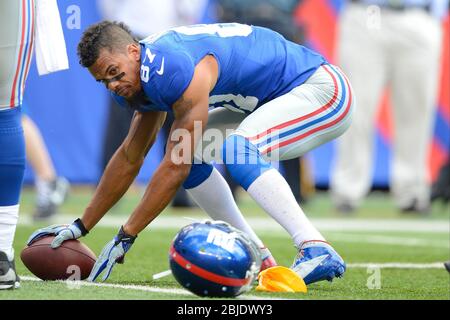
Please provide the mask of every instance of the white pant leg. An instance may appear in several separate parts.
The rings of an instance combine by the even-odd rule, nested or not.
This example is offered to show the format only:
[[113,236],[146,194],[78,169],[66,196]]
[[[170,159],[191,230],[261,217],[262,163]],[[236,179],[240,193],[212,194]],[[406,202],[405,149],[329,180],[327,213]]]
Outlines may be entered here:
[[[344,75],[335,66],[327,65],[321,67],[303,84],[295,88],[288,93],[273,100],[263,105],[245,118],[234,133],[245,137],[258,148],[260,154],[271,160],[285,160],[299,157],[314,148],[337,137],[345,131],[350,124],[354,99],[350,85]],[[295,245],[300,248],[304,242],[316,240],[325,241],[323,235],[314,227],[298,204],[287,183],[278,171],[273,169],[265,172],[255,179],[247,189],[252,198],[290,234]]]
[[392,47],[394,54],[392,58],[392,97],[394,113],[394,125],[393,162],[391,174],[391,190],[398,206],[403,207],[409,206],[413,200],[417,199],[419,208],[427,207],[429,203],[430,186],[427,163],[429,147],[432,137],[432,132],[437,96],[442,34],[440,22],[422,10],[411,10],[400,15],[393,13],[385,22],[390,24]]
[[28,0],[24,1],[0,1],[0,111],[21,105],[25,83],[29,70],[33,47],[34,33],[34,18],[35,14],[34,5],[34,0]]
[[340,70],[336,66],[327,65],[321,67],[303,84],[288,93],[265,104],[244,119],[235,132],[247,138],[256,145],[263,156],[270,160],[286,160],[299,157],[311,150],[339,136],[350,126],[353,107],[355,98],[347,80]]
[[[204,145],[210,135],[219,135],[219,141],[233,132],[223,133],[227,130],[233,129],[241,121],[234,133],[248,138],[253,144],[257,146],[261,154],[272,160],[285,160],[298,157],[310,150],[342,134],[350,124],[354,98],[348,81],[338,68],[330,65],[326,65],[319,68],[307,81],[290,92],[265,104],[246,117],[245,114],[233,113],[224,109],[211,112],[207,128],[214,128],[214,131],[204,133],[202,143]],[[300,247],[305,241],[318,240],[325,240],[319,231],[313,226],[299,206],[284,178],[275,170],[269,170],[257,178],[249,187],[247,191],[258,204],[282,226],[287,230],[296,245]],[[210,210],[212,216],[218,216],[242,226],[241,231],[250,228],[237,210],[223,210],[217,215],[217,210]],[[203,146],[203,158],[206,161],[211,152],[205,152],[207,147]],[[216,183],[205,189],[205,193],[211,194]],[[217,158],[218,151],[212,158]],[[218,150],[217,145],[211,149]]]
[[330,178],[330,187],[336,205],[347,201],[352,205],[357,205],[369,191],[372,183],[373,165],[373,155],[376,113],[382,91],[387,77],[385,45],[385,31],[380,27],[384,24],[377,25],[375,20],[372,24],[368,24],[369,18],[372,13],[365,6],[359,5],[348,5],[340,18],[339,27],[340,31],[338,41],[338,61],[341,67],[347,75],[353,87],[358,105],[354,112],[352,125],[347,132],[337,139],[335,154],[335,163]]
[[10,262],[14,258],[14,254],[13,243],[16,229],[19,216],[19,205],[13,205],[15,206],[0,207],[0,250],[6,253]]

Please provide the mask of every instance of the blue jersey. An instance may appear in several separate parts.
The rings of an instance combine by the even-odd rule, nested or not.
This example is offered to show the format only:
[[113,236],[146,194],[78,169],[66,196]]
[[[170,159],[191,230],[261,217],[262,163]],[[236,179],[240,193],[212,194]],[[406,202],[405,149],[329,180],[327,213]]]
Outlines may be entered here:
[[[304,82],[322,65],[326,63],[325,58],[319,54],[287,40],[277,33],[266,28],[234,23],[224,24],[198,25],[174,28],[162,33],[153,35],[141,41],[141,84],[147,100],[136,108],[143,112],[152,110],[171,112],[172,106],[182,95],[192,80],[195,66],[207,55],[213,55],[219,64],[218,80],[209,98],[210,107],[224,107],[238,112],[251,113],[265,103],[287,93]],[[125,99],[115,96],[121,105],[126,105]]]

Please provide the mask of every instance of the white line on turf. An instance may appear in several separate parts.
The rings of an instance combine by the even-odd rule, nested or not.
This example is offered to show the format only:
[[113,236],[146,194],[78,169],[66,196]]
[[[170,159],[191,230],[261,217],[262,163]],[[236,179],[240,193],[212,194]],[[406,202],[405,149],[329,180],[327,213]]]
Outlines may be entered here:
[[[383,219],[379,220],[367,219],[338,219],[312,218],[311,220],[315,227],[322,231],[357,231],[362,232],[366,231],[391,232],[446,233],[450,233],[450,226],[447,220],[438,220],[396,219]],[[188,220],[185,218],[165,216],[160,216],[152,222],[151,229],[178,229],[195,221],[201,221],[207,218],[205,214],[204,216],[194,216]],[[246,219],[251,226],[257,231],[279,231],[285,233],[283,228],[271,218],[259,217],[247,217]],[[98,224],[99,227],[112,227],[116,228],[125,222],[127,218],[126,216],[106,216]],[[66,224],[78,218],[70,215],[57,215],[51,221],[51,223],[58,224]],[[29,225],[33,226],[35,223],[29,214],[21,214],[19,220],[19,225]]]
[[413,246],[415,247],[419,246],[423,247],[444,248],[449,248],[450,244],[448,241],[433,240],[416,238],[398,237],[393,236],[375,235],[349,234],[331,234],[326,238],[331,241],[347,242],[354,243],[362,243],[383,244],[405,246]]
[[[347,264],[347,268],[382,268],[403,269],[443,269],[445,265],[441,262],[429,263],[401,263],[395,262],[393,263],[353,263]],[[168,276],[172,274],[171,270],[169,269],[153,275],[153,280],[161,279]]]
[[[184,296],[193,296],[193,294],[186,290],[182,289],[174,289],[155,287],[135,285],[126,285],[102,283],[95,283],[84,281],[80,281],[75,284],[82,286],[91,286],[109,288],[118,288],[126,290],[132,290],[156,293],[177,295]],[[365,268],[410,269],[444,269],[444,266],[442,262],[437,262],[433,263],[357,263],[346,264],[348,268]],[[282,298],[276,297],[265,297],[250,295],[242,295],[236,298],[238,299],[247,300],[283,300]],[[35,277],[25,276],[20,276],[22,281],[29,281],[36,282],[43,281]],[[170,275],[170,270],[167,270],[156,275],[163,275],[159,278]],[[65,281],[57,281],[57,282],[70,284]]]
[[[313,220],[318,229],[330,232],[328,238],[331,242],[336,241],[351,243],[366,243],[386,245],[394,245],[412,247],[420,246],[422,247],[443,248],[448,249],[450,245],[447,240],[415,238],[407,237],[402,236],[402,232],[414,232],[418,233],[431,232],[434,234],[450,234],[449,225],[440,221],[394,220],[358,220],[332,219],[318,219]],[[288,238],[288,234],[275,222],[268,218],[257,218],[251,217],[247,220],[261,236],[268,232],[273,237],[284,237]],[[172,217],[159,217],[151,227],[153,229],[167,229],[180,228],[193,221],[199,221],[204,220],[200,217],[183,219]],[[122,218],[116,217],[106,217],[97,225],[100,227],[116,227],[124,222]],[[353,231],[358,232],[378,232],[380,233],[396,231],[398,236],[388,235],[348,234]],[[19,224],[24,225],[31,225],[34,223],[26,215],[19,219]],[[68,223],[72,218],[58,216],[52,223]],[[186,223],[186,219],[193,220]]]
[[[189,296],[193,294],[183,289],[172,289],[156,287],[145,286],[133,285],[125,285],[105,283],[98,283],[83,281],[77,282],[82,286],[93,286],[98,287],[115,288],[119,288],[129,290],[134,290],[150,292],[157,293],[161,293],[181,295],[185,295]],[[25,276],[20,276],[21,281],[28,281],[39,282],[43,280],[41,280],[35,277]],[[61,283],[67,283],[64,281],[55,281]]]
[[168,276],[172,274],[171,270],[168,270],[155,274],[152,276],[153,280],[155,280]]
[[[79,281],[74,284],[82,286],[91,286],[109,288],[118,288],[126,290],[132,290],[149,292],[156,293],[168,294],[189,296],[193,296],[192,292],[182,289],[174,289],[155,287],[136,285],[125,285],[105,283],[99,283],[83,281]],[[245,294],[237,297],[236,299],[247,300],[285,300],[277,297],[265,297],[250,295]],[[25,276],[20,276],[21,281],[26,281],[39,282],[43,280],[41,280],[35,277]],[[71,286],[73,285],[72,281],[55,281],[58,283],[67,284]]]
[[380,263],[353,263],[347,264],[348,269],[349,268],[385,268],[390,269],[388,268],[397,269],[444,269],[444,265],[443,262],[437,262],[435,263]]

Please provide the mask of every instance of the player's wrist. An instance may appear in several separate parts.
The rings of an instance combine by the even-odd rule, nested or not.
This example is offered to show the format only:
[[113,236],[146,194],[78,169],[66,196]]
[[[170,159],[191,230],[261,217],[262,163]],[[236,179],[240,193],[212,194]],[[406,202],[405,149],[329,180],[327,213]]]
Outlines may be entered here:
[[80,218],[77,218],[73,223],[80,231],[82,236],[84,236],[88,234],[89,232]]
[[119,231],[119,235],[124,235],[127,237],[133,238],[133,239],[137,238],[138,232],[134,231],[132,227],[131,228],[128,224],[124,224],[120,229]]

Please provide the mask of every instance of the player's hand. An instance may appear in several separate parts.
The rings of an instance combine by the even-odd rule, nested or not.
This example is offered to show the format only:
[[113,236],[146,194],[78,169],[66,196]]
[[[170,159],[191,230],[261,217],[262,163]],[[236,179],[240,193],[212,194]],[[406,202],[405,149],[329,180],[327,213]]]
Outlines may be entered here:
[[103,281],[107,280],[115,264],[124,262],[124,256],[134,242],[137,236],[132,236],[127,234],[123,231],[123,227],[121,227],[118,234],[104,247],[91,272],[88,278],[88,281],[94,282],[98,276],[105,270],[102,280]]
[[53,225],[45,228],[39,229],[32,234],[27,241],[27,246],[38,240],[46,236],[55,235],[55,238],[51,244],[51,248],[58,248],[64,241],[72,239],[77,239],[87,234],[88,232],[80,219],[76,219],[71,225]]

